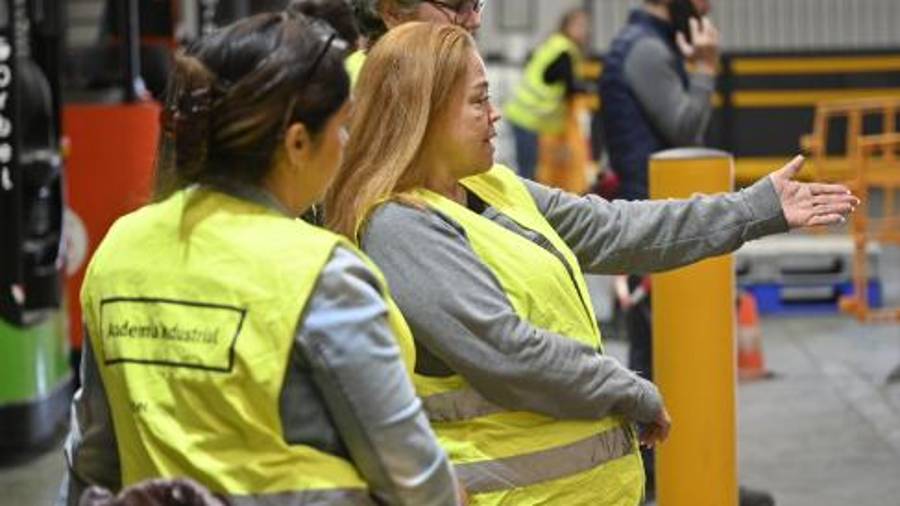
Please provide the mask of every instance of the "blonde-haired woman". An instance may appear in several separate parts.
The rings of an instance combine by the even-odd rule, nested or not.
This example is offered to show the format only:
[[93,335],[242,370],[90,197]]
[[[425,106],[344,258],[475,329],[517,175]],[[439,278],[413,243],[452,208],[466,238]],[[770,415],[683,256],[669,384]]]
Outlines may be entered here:
[[[644,480],[637,441],[651,445],[666,438],[670,422],[657,389],[604,354],[582,272],[612,273],[669,269],[734,249],[747,240],[799,226],[840,221],[857,202],[843,186],[803,185],[789,180],[802,164],[798,159],[743,192],[681,201],[628,203],[578,197],[519,179],[509,169],[493,165],[494,124],[500,116],[490,102],[484,67],[471,37],[457,26],[411,22],[390,31],[370,52],[356,89],[356,105],[346,157],[325,204],[332,228],[357,240],[383,270],[417,343],[416,387],[440,441],[449,454],[473,504],[563,504],[635,505],[641,501]],[[631,428],[635,421],[645,426],[639,438]]]

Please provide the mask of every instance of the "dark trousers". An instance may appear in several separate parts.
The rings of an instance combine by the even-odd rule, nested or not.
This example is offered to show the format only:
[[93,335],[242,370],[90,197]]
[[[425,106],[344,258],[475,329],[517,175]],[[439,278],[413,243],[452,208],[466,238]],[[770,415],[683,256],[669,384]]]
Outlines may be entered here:
[[[628,360],[628,366],[642,377],[650,381],[653,381],[652,338],[652,330],[651,311],[652,305],[650,292],[643,299],[627,310],[625,314],[627,334],[630,342]],[[655,455],[653,450],[641,449],[647,481],[647,489],[650,494],[655,490]],[[636,287],[640,285],[642,276],[629,276],[628,282],[629,290],[633,292]]]
[[525,129],[511,123],[515,144],[517,168],[520,176],[531,180],[535,179],[538,157],[539,142],[537,133]]

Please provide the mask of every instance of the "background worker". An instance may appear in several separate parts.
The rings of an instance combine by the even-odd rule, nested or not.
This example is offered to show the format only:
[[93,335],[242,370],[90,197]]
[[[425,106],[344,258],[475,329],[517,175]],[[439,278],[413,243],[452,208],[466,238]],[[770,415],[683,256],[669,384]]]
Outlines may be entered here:
[[462,27],[471,34],[476,34],[481,25],[485,0],[352,0],[357,15],[358,25],[363,34],[372,45],[389,30],[406,22],[417,21],[453,24]]
[[[486,0],[351,0],[357,19],[357,23],[366,46],[372,45],[390,29],[406,22],[419,21],[454,24],[462,27],[470,33],[475,34],[481,25],[481,13]],[[361,46],[358,50],[351,54],[347,59],[346,65],[354,86],[357,82],[359,73],[365,60],[365,48]]]
[[[589,17],[586,11],[574,8],[563,16],[558,30],[539,46],[528,60],[521,80],[504,108],[504,116],[512,128],[515,144],[518,173],[528,179],[535,179],[539,153],[539,134],[561,136],[566,129],[567,109],[574,94],[585,89],[584,85],[579,84],[579,73],[583,59],[583,53],[589,43]],[[564,165],[570,154],[566,144],[562,142],[554,150],[553,157]]]
[[391,303],[379,271],[345,240],[295,218],[321,197],[341,162],[349,113],[349,79],[343,67],[342,41],[326,26],[299,15],[272,13],[248,17],[201,40],[177,57],[169,87],[158,171],[159,201],[122,218],[112,227],[91,262],[82,290],[86,337],[82,387],[73,403],[72,428],[65,447],[68,471],[60,503],[75,505],[84,487],[95,484],[114,491],[150,478],[190,477],[234,504],[361,504],[455,505],[460,501],[449,461],[436,442],[409,380],[414,351],[408,329]]
[[655,152],[674,147],[701,145],[712,113],[711,98],[715,88],[715,74],[719,56],[719,33],[708,18],[691,19],[692,41],[689,45],[684,34],[676,32],[669,9],[672,1],[686,1],[696,5],[698,14],[705,17],[711,6],[707,0],[644,0],[644,5],[631,11],[627,24],[616,36],[605,59],[600,84],[605,138],[611,166],[620,177],[620,197],[629,200],[646,199],[648,195],[647,168],[649,157]]
[[[619,177],[621,199],[636,200],[648,198],[648,162],[653,153],[670,148],[701,145],[712,114],[712,95],[715,89],[715,78],[719,57],[719,33],[707,16],[711,10],[710,0],[644,0],[642,6],[632,11],[625,26],[613,40],[606,58],[600,84],[603,126],[610,164]],[[630,276],[617,281],[620,306],[624,309],[626,326],[629,339],[629,367],[652,381],[652,324],[651,320],[652,290],[648,277]],[[741,487],[741,505],[766,505],[774,502],[768,494]],[[654,452],[648,448],[643,454],[648,478],[648,496],[653,498],[655,489]]]
[[670,422],[656,388],[604,354],[582,272],[613,273],[669,269],[737,249],[744,241],[796,227],[841,221],[857,202],[843,186],[800,184],[791,180],[803,162],[799,158],[742,192],[677,201],[611,203],[595,197],[581,198],[522,179],[505,167],[493,165],[496,110],[491,104],[484,66],[471,39],[462,29],[447,24],[411,23],[393,29],[370,50],[358,84],[347,155],[325,203],[329,227],[357,240],[385,272],[417,344],[415,384],[435,429],[474,504],[562,504],[637,505],[642,497],[644,476],[630,424],[644,423],[641,441],[651,445],[665,439]]
[[345,64],[345,68],[350,76],[351,84],[355,83],[360,68],[364,59],[364,40],[361,36],[353,7],[349,0],[292,0],[287,8],[292,12],[298,12],[308,16],[325,20],[338,32],[342,39],[348,42]]

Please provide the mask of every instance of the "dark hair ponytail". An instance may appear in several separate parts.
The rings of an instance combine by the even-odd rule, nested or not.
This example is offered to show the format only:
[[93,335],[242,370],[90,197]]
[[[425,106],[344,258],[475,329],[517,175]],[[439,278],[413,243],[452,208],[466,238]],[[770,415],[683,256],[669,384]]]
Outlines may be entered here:
[[176,55],[174,69],[169,80],[162,120],[162,135],[157,161],[156,199],[161,199],[191,184],[224,181],[258,185],[271,168],[279,141],[286,127],[295,122],[302,122],[314,138],[349,96],[349,79],[343,66],[343,43],[328,25],[303,15],[283,13],[259,14],[239,21],[201,39]]

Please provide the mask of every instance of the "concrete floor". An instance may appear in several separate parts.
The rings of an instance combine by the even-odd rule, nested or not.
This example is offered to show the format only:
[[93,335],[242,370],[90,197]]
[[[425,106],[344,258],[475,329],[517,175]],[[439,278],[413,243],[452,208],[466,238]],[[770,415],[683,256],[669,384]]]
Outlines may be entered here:
[[6,463],[0,469],[0,505],[17,506],[46,506],[51,505],[57,496],[65,467],[62,455],[62,441],[52,449],[42,454],[33,456],[26,461],[12,464]]
[[745,483],[767,488],[775,492],[780,504],[796,506],[840,505],[851,504],[855,506],[900,505],[900,383],[886,384],[885,379],[900,362],[900,326],[863,326],[843,318],[823,318],[814,320],[768,320],[763,323],[768,366],[779,375],[775,380],[743,385],[740,389],[740,475]]
[[[741,484],[773,493],[779,506],[900,506],[900,382],[886,383],[887,374],[900,365],[900,326],[864,326],[843,316],[767,318],[762,323],[766,365],[776,376],[772,379],[740,384],[739,390],[739,474]],[[621,341],[612,341],[606,348],[610,353],[623,358],[627,348]]]
[[[900,506],[900,382],[886,384],[887,375],[900,364],[900,325],[863,325],[843,316],[765,318],[762,323],[765,356],[768,368],[777,374],[774,379],[741,385],[739,389],[739,459],[741,483],[774,493],[778,506]],[[54,449],[27,462],[0,467],[0,505],[30,506],[49,505],[56,495],[63,469],[60,444]],[[892,304],[900,305],[900,252],[894,251],[884,257],[885,295]],[[620,358],[625,353],[626,344],[610,335],[606,349]]]

